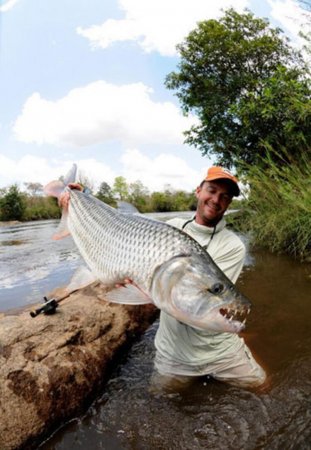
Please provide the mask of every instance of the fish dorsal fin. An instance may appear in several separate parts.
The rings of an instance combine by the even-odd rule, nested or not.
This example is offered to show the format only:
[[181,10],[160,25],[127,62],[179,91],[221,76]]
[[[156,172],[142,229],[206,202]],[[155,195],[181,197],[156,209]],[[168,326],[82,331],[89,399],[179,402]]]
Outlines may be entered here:
[[105,298],[109,301],[116,303],[122,304],[135,305],[153,303],[151,298],[144,292],[140,288],[133,284],[127,284],[124,286],[118,287],[113,289],[106,294],[105,293]]
[[76,180],[77,169],[77,165],[75,164],[73,164],[73,165],[67,174],[65,175],[64,180],[63,182],[66,187],[69,183],[74,183]]

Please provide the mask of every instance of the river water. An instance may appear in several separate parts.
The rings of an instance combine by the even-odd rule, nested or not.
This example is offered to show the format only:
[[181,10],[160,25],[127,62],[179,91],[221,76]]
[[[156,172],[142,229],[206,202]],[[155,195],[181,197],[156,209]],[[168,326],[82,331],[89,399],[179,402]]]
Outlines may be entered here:
[[[264,252],[254,251],[249,254],[237,287],[251,299],[254,306],[250,315],[244,338],[262,363],[269,375],[269,388],[248,390],[228,386],[204,377],[199,379],[187,391],[156,395],[149,392],[149,380],[152,372],[154,352],[153,341],[157,326],[155,322],[115,369],[100,398],[96,400],[83,417],[77,418],[66,425],[40,447],[45,450],[145,450],[164,449],[168,450],[277,449],[311,449],[311,443],[311,264],[302,264],[284,256],[274,255]],[[72,274],[82,262],[71,238],[53,242],[50,238],[57,225],[55,220],[0,227],[0,310],[4,311],[37,302],[52,289],[68,283]]]

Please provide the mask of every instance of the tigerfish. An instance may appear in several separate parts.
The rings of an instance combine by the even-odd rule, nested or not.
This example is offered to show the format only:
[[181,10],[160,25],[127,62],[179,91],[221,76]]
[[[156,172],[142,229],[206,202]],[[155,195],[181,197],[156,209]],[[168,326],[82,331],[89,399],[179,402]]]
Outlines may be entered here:
[[77,168],[75,164],[64,182],[56,181],[49,183],[45,188],[45,193],[58,197],[64,190],[68,190],[70,194],[69,207],[63,210],[60,228],[55,237],[57,240],[68,234],[72,235],[74,241],[93,276],[111,289],[106,295],[108,301],[126,304],[141,304],[152,303],[179,321],[199,329],[212,331],[237,333],[244,329],[246,319],[242,320],[250,310],[250,302],[236,288],[215,263],[203,247],[186,233],[166,223],[154,220],[141,215],[123,213],[100,201],[91,195],[65,187],[68,183],[74,181]]

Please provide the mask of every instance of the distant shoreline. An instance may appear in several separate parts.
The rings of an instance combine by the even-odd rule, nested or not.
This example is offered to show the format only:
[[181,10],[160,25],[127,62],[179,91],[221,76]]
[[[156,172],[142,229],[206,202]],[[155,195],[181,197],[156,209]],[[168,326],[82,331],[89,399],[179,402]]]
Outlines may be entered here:
[[[190,210],[188,211],[174,211],[158,212],[154,211],[154,212],[143,213],[143,215],[147,216],[158,215],[164,215],[162,216],[168,215],[168,217],[174,215],[177,217],[182,217],[190,215],[190,216],[195,214],[195,211]],[[27,222],[36,222],[42,220],[59,220],[59,218],[52,218],[48,219],[39,219],[27,221],[20,221],[16,220],[8,221],[0,221],[0,227],[4,227],[9,226],[21,224]],[[225,214],[226,215],[237,212],[239,210],[233,209],[231,210],[227,210]]]
[[18,224],[22,223],[22,222],[15,220],[11,220],[13,221],[0,221],[0,227],[5,226],[9,226]]

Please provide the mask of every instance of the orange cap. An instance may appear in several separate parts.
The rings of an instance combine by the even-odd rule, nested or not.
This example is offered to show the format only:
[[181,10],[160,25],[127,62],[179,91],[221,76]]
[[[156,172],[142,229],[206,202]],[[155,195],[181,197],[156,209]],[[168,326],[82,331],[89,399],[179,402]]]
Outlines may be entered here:
[[232,186],[233,190],[232,191],[234,196],[239,196],[240,194],[240,190],[238,184],[238,179],[233,175],[231,173],[228,169],[218,166],[213,166],[208,169],[207,175],[204,180],[207,181],[212,181],[222,179],[226,179],[231,181]]

